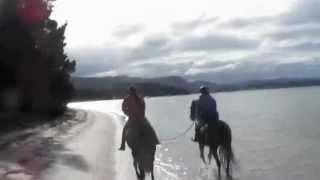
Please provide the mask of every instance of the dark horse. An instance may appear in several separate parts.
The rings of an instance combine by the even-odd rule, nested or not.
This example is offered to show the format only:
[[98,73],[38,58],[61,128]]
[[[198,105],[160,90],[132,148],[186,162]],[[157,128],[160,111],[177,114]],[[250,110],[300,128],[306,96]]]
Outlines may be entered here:
[[206,163],[204,155],[204,147],[207,146],[209,147],[208,159],[210,164],[212,156],[213,156],[216,162],[218,169],[219,177],[221,173],[221,166],[225,167],[226,174],[229,178],[232,175],[231,170],[231,166],[235,163],[234,156],[231,144],[232,139],[232,135],[231,130],[229,126],[225,121],[219,120],[212,125],[202,125],[202,124],[198,117],[197,105],[197,101],[193,101],[191,105],[191,109],[190,114],[191,120],[196,121],[196,128],[201,128],[199,129],[198,140],[199,144],[200,156],[204,163]]
[[155,132],[152,127],[149,123],[147,119],[143,120],[139,122],[131,123],[128,125],[128,129],[126,134],[126,138],[128,146],[131,148],[133,160],[133,165],[138,179],[140,180],[144,180],[145,178],[146,173],[150,173],[151,175],[152,180],[154,180],[154,171],[153,173],[154,165],[154,158],[156,150],[156,145],[160,143],[157,137]]

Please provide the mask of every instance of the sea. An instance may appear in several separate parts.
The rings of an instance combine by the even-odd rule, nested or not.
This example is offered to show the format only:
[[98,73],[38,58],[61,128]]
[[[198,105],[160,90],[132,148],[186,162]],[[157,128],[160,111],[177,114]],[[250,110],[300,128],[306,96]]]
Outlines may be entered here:
[[[320,87],[303,87],[301,88],[290,88],[212,93],[217,102],[220,119],[228,123],[232,131],[232,145],[237,162],[233,170],[233,179],[242,180],[320,180]],[[198,98],[199,94],[189,95],[145,98],[146,104],[146,115],[157,133],[162,143],[157,148],[155,164],[155,175],[157,180],[197,180],[226,179],[224,172],[219,178],[214,160],[210,165],[204,164],[200,159],[198,145],[191,141],[194,131],[189,115],[191,101]],[[104,101],[98,101],[71,103],[70,107],[116,114],[123,116],[121,109],[121,100],[108,100]]]

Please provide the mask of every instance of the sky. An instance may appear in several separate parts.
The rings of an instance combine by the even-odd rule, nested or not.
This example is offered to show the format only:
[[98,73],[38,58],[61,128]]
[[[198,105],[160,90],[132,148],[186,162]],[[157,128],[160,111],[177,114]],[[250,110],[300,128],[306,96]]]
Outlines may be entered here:
[[77,61],[77,69],[76,76],[112,76],[123,75],[143,77],[181,76],[189,80],[204,80],[222,83],[226,83],[258,79],[291,78],[301,78],[320,77],[320,0],[243,0],[239,1],[231,0],[140,0],[136,1],[114,0],[57,0],[51,18],[57,20],[60,25],[67,22],[66,40],[67,44],[66,51],[69,56]]

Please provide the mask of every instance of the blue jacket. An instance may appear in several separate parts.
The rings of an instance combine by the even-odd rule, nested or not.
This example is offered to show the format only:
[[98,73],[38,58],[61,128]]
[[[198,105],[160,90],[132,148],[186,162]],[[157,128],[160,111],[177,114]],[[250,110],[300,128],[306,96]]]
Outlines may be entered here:
[[202,120],[206,123],[210,123],[211,121],[215,121],[219,119],[218,115],[216,102],[214,98],[209,94],[203,94],[201,95],[200,95],[198,103],[198,113],[201,119]]

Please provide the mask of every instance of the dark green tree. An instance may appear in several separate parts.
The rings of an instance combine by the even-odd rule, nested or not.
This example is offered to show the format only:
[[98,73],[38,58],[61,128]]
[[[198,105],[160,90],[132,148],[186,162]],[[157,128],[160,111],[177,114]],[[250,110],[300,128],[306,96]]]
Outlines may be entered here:
[[4,111],[13,109],[22,111],[51,114],[62,114],[66,108],[66,104],[71,100],[74,90],[70,80],[70,74],[75,71],[75,61],[68,58],[64,51],[64,47],[66,46],[64,33],[67,25],[65,24],[59,27],[56,21],[50,18],[52,7],[52,0],[2,0],[0,4],[0,101],[0,110]]

